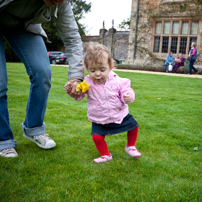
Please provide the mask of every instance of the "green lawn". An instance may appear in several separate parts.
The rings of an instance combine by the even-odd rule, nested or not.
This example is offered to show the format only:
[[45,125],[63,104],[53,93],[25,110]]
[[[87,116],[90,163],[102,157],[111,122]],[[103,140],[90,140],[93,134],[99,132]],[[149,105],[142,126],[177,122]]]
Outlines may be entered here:
[[[25,116],[25,111],[29,90],[29,80],[24,67],[21,63],[8,63],[8,97],[11,126],[18,144],[16,149],[20,157],[12,159],[0,158],[0,202],[68,201],[77,202],[90,201],[98,202],[102,201],[106,202],[163,201],[202,201],[202,107],[201,103],[202,97],[202,79],[165,76],[135,73],[117,72],[120,76],[129,78],[132,83],[132,87],[136,93],[136,99],[130,106],[130,112],[135,118],[139,124],[139,134],[136,144],[138,150],[142,153],[142,157],[136,159],[123,152],[126,144],[126,133],[105,137],[114,160],[103,164],[93,164],[93,159],[100,156],[94,145],[90,134],[91,124],[87,118],[87,99],[77,102],[66,95],[63,87],[67,79],[67,68],[62,66],[52,66],[52,83],[45,120],[47,133],[56,141],[57,145],[53,150],[43,150],[33,143],[22,136],[21,124]],[[194,150],[195,146],[199,150]]]

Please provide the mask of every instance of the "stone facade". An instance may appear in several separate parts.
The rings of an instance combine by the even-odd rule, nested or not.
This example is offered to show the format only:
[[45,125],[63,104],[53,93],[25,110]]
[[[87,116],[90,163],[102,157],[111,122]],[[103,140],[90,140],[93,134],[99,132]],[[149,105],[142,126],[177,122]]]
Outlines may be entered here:
[[[196,0],[189,1],[181,0],[139,0],[139,8],[137,28],[137,35],[134,64],[137,65],[143,66],[147,65],[156,66],[162,65],[162,62],[166,57],[170,51],[174,51],[173,57],[175,57],[181,52],[183,52],[184,57],[187,57],[190,49],[190,44],[192,41],[196,41],[196,47],[198,51],[198,55],[197,60],[195,64],[202,65],[202,17],[201,13],[202,9],[202,5],[198,4]],[[130,31],[127,63],[133,64],[134,43],[136,23],[137,0],[132,0],[131,18]]]
[[99,36],[83,36],[82,39],[84,50],[84,52],[86,48],[90,42],[99,43],[104,45],[111,51],[113,58],[120,60],[123,62],[128,58],[128,49],[129,35],[129,31],[116,31],[117,30],[112,27],[112,28],[108,30],[104,28],[100,29]]

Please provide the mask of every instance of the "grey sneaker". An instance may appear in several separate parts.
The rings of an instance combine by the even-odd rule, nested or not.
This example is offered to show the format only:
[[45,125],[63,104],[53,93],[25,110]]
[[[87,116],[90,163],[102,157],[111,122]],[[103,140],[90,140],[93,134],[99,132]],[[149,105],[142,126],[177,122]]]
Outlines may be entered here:
[[13,148],[7,148],[0,151],[0,156],[7,157],[17,157],[18,155],[15,149]]
[[23,136],[28,139],[34,142],[41,148],[46,149],[50,149],[56,146],[56,143],[50,138],[48,134],[44,134],[36,136],[28,136],[24,133],[23,132]]

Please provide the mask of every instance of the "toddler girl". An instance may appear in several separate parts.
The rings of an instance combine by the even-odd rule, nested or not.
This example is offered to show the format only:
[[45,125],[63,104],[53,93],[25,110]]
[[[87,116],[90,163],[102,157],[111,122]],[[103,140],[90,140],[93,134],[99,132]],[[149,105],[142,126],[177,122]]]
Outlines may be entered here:
[[130,88],[130,79],[121,78],[116,74],[112,71],[113,67],[113,60],[111,55],[108,49],[104,46],[99,44],[100,45],[93,45],[88,48],[87,53],[84,60],[85,66],[89,74],[89,75],[85,77],[85,81],[90,85],[89,90],[84,93],[80,96],[74,99],[79,100],[84,98],[86,93],[88,102],[88,118],[92,123],[92,128],[91,135],[97,149],[101,155],[101,157],[94,159],[94,163],[99,163],[108,161],[112,160],[112,156],[108,149],[107,145],[104,139],[106,135],[111,135],[127,131],[127,144],[124,151],[133,157],[140,157],[141,153],[136,149],[135,145],[138,134],[138,124],[135,120],[132,115],[129,115],[128,104],[133,102],[135,98],[135,92]]

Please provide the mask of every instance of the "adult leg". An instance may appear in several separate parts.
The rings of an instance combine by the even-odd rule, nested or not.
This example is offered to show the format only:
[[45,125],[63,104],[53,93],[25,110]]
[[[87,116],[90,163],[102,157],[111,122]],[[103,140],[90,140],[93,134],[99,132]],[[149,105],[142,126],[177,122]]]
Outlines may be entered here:
[[173,65],[172,73],[173,71],[173,73],[176,72],[176,65],[177,64]]
[[192,70],[194,62],[194,60],[191,60],[189,64],[189,74],[192,74]]
[[43,123],[47,103],[48,95],[51,85],[51,74],[50,65],[45,45],[41,36],[30,33],[24,30],[14,33],[10,33],[6,35],[6,39],[12,48],[16,53],[24,64],[31,83],[30,88],[30,92],[27,104],[25,120],[23,124],[25,133],[30,136],[33,136],[43,134],[45,131],[45,127]]
[[180,66],[180,64],[176,64],[175,69],[176,74],[177,72],[177,71]]
[[170,72],[169,71],[169,69],[167,65],[166,67],[166,73]]
[[193,66],[195,64],[193,63],[197,60],[193,60],[192,68],[197,74],[198,70]]
[[17,142],[14,140],[13,139],[13,133],[10,127],[9,118],[8,108],[7,97],[7,75],[6,62],[3,44],[3,37],[0,33],[0,151],[9,148],[14,148],[17,146]]
[[[25,30],[21,30],[14,33],[10,33],[5,36],[6,39],[12,48],[24,64],[28,75],[30,80],[30,91],[26,111],[26,115],[25,120],[22,125],[25,136],[32,137],[43,135],[45,132],[45,124],[43,123],[45,114],[48,97],[49,92],[51,85],[51,70],[48,56],[46,48],[42,37],[38,35],[28,32]],[[29,139],[36,143],[40,140],[35,140]]]

